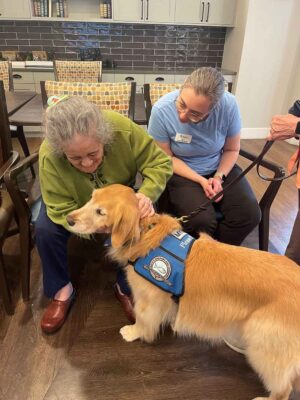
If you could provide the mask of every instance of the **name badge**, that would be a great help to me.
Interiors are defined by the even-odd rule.
[[[191,143],[192,139],[192,135],[184,134],[180,133],[176,133],[175,140],[177,142],[183,143],[187,143],[187,144]]]

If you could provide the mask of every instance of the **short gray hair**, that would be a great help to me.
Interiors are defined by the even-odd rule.
[[[49,142],[53,152],[58,155],[63,155],[63,148],[66,143],[72,140],[75,134],[86,135],[84,136],[94,135],[101,144],[106,145],[111,143],[113,139],[113,132],[109,126],[105,121],[101,112],[95,104],[89,102],[81,96],[73,96],[59,102],[46,110],[44,118],[45,136]]]
[[[213,105],[217,104],[221,98],[223,94],[225,89],[224,78],[222,74],[217,69],[210,67],[201,67],[196,70],[189,75],[184,82],[182,86],[181,90],[187,87],[193,88],[196,94],[205,96],[210,98]]]

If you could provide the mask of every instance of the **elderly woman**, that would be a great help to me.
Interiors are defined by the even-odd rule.
[[[111,111],[99,111],[97,107],[80,97],[59,98],[56,104],[49,107],[45,115],[45,138],[39,150],[39,171],[43,203],[36,226],[36,243],[42,261],[44,290],[45,295],[52,299],[42,318],[41,327],[44,332],[53,333],[62,326],[75,297],[75,293],[68,273],[67,258],[67,243],[70,236],[66,217],[69,212],[82,206],[90,199],[93,189],[116,183],[133,186],[138,172],[142,175],[143,181],[136,195],[139,201],[141,219],[154,213],[153,204],[164,190],[168,179],[172,173],[171,159],[156,145],[151,137],[140,127],[127,118]],[[130,306],[127,295],[122,290],[122,279],[115,288],[117,296],[126,308]]]
[[[169,210],[178,216],[187,215],[223,189],[223,182],[228,183],[241,173],[241,169],[236,164],[240,149],[241,121],[239,110],[234,95],[224,91],[224,77],[216,69],[203,67],[196,70],[186,79],[180,91],[176,90],[161,97],[155,104],[152,109],[148,130],[165,153],[172,157],[174,174],[167,184]],[[195,236],[201,231],[205,231],[220,241],[231,244],[239,245],[260,221],[260,210],[256,199],[246,179],[242,179],[214,203],[207,205],[203,211],[193,216],[184,226],[184,230]],[[222,217],[217,219],[217,210]]]

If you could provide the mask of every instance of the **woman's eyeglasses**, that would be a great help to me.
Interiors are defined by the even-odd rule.
[[[208,116],[209,112],[205,113],[198,112],[194,111],[189,111],[182,99],[179,97],[178,97],[175,103],[176,105],[177,111],[181,113],[185,113],[186,117],[193,123],[197,123],[203,120]]]

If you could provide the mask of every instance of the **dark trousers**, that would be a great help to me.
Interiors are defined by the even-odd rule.
[[[285,255],[290,258],[294,261],[299,265],[300,265],[300,190],[298,190],[298,194],[299,198],[298,202],[299,206],[297,215],[294,224],[289,243],[287,247]]]
[[[68,243],[71,233],[61,226],[52,222],[47,215],[45,205],[43,202],[41,208],[35,227],[36,244],[42,262],[44,294],[51,299],[59,290],[70,282],[70,277],[68,267]],[[123,271],[118,271],[117,280],[123,293],[129,294],[130,292]]]
[[[244,177],[228,191],[218,203],[211,203],[202,211],[191,217],[189,221],[183,224],[183,229],[197,238],[199,232],[205,232],[220,241],[229,244],[240,245],[247,235],[259,224],[261,216],[261,211],[255,196],[250,186],[245,177]],[[188,214],[197,208],[208,200],[201,185],[177,175],[173,175],[167,185],[168,199],[170,208],[168,211],[173,213],[177,217]],[[226,185],[243,171],[236,164],[226,178]]]

